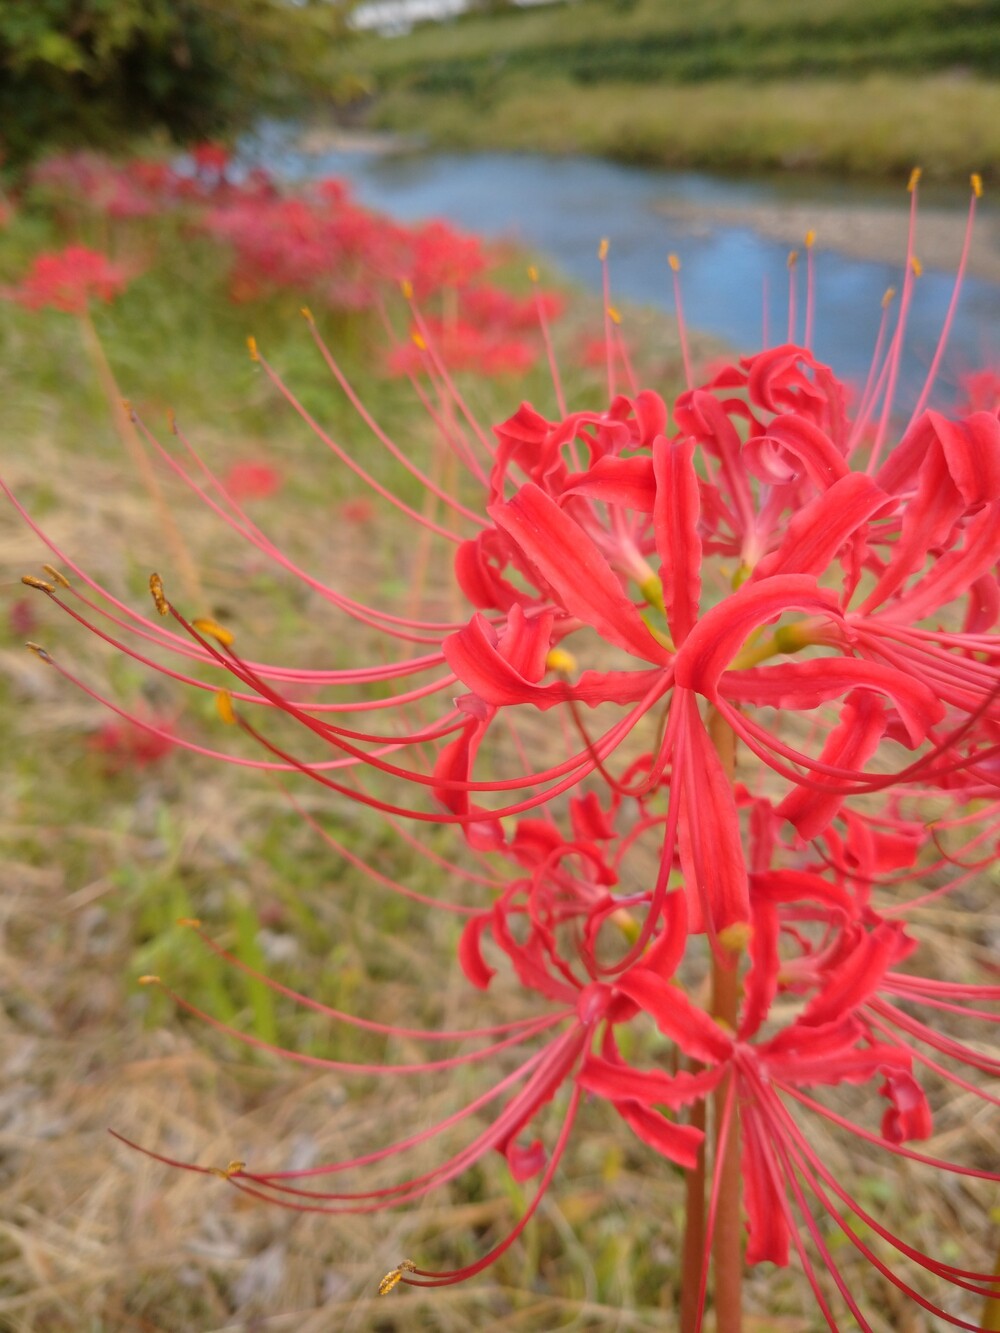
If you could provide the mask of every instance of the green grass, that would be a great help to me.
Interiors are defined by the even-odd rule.
[[[801,168],[859,175],[886,175],[919,163],[940,179],[995,170],[1000,161],[1000,93],[992,77],[1000,57],[1000,29],[995,6],[978,1],[928,0],[921,4],[850,0],[810,7],[784,0],[771,4],[756,0],[693,6],[673,0],[643,0],[619,5],[583,0],[576,4],[426,26],[401,39],[366,38],[345,49],[341,63],[363,73],[379,92],[369,114],[373,125],[422,132],[439,144],[598,153],[638,162],[745,170]]]

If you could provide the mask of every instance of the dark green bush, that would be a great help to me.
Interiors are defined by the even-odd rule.
[[[163,131],[180,141],[224,135],[263,112],[320,87],[323,63],[342,25],[345,6],[321,0],[293,3],[289,0],[0,0],[0,142],[9,161],[22,162],[53,146],[108,145],[126,133]]]

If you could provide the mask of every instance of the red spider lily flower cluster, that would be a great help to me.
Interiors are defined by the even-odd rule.
[[[391,375],[412,375],[424,371],[428,344],[433,342],[436,356],[450,369],[488,375],[526,372],[540,355],[539,308],[549,324],[562,311],[559,297],[546,293],[522,301],[480,278],[493,261],[478,239],[465,236],[437,221],[411,229],[396,225],[352,202],[342,182],[327,180],[297,195],[266,198],[231,196],[208,212],[200,224],[208,233],[229,243],[236,254],[229,285],[233,299],[243,301],[289,289],[311,294],[326,306],[347,310],[364,310],[383,300],[387,282],[402,283],[408,297],[421,301],[425,313],[412,327],[410,341],[393,348],[386,364]],[[436,315],[429,304],[434,297],[443,308]]]
[[[401,282],[424,309],[425,332],[414,322],[407,343],[391,348],[386,360],[389,373],[402,376],[425,370],[427,339],[433,339],[438,357],[452,369],[491,375],[522,373],[534,365],[543,351],[539,315],[547,326],[561,314],[562,302],[556,294],[539,292],[523,301],[483,279],[501,256],[478,238],[459,232],[439,220],[407,228],[358,205],[342,180],[325,179],[296,190],[281,189],[266,171],[235,172],[225,148],[209,143],[191,150],[189,169],[137,158],[119,164],[94,153],[81,152],[48,158],[31,172],[29,191],[65,216],[66,227],[75,235],[81,215],[122,223],[176,215],[185,225],[225,247],[231,256],[228,278],[230,299],[242,303],[290,292],[321,307],[349,311],[380,309]],[[140,240],[145,254],[156,241],[146,229]],[[42,255],[37,263],[51,268],[55,258]],[[30,280],[26,280],[24,299],[31,297]],[[84,254],[76,245],[65,254]]]
[[[525,373],[537,361],[539,320],[549,324],[562,313],[562,302],[554,293],[544,293],[523,301],[496,287],[479,284],[456,288],[456,299],[447,314],[436,316],[427,315],[412,327],[410,344],[399,344],[390,354],[387,365],[391,374],[417,374],[426,371],[428,342],[433,344],[435,356],[453,372],[473,372],[481,376]]]
[[[941,976],[916,924],[928,900],[962,913],[964,895],[996,857],[1000,808],[1000,418],[994,409],[956,419],[926,408],[929,383],[909,423],[895,428],[894,391],[915,264],[909,266],[895,331],[879,339],[870,380],[849,414],[847,387],[803,345],[787,343],[726,364],[668,404],[652,389],[614,392],[627,363],[615,316],[605,337],[610,396],[603,410],[568,411],[556,380],[554,416],[525,404],[488,434],[456,388],[430,322],[414,308],[433,392],[425,400],[469,482],[449,489],[422,470],[358,401],[311,319],[309,331],[376,441],[433,494],[423,514],[349,460],[380,501],[425,527],[445,550],[470,614],[450,622],[370,608],[297,565],[270,541],[183,436],[168,450],[139,422],[148,442],[234,532],[323,597],[335,617],[381,631],[407,650],[350,670],[296,670],[242,656],[229,629],[182,613],[152,577],[155,616],[144,616],[107,593],[32,523],[64,569],[27,580],[122,651],[195,689],[215,691],[214,670],[230,673],[218,709],[266,753],[237,762],[309,780],[381,812],[417,848],[423,826],[450,823],[464,834],[475,871],[435,858],[463,888],[456,900],[432,899],[370,867],[383,887],[464,919],[457,961],[473,989],[485,991],[503,968],[532,1002],[528,1018],[448,1032],[400,1029],[292,997],[335,1022],[446,1047],[448,1054],[386,1069],[294,1056],[340,1072],[407,1074],[481,1064],[485,1089],[468,1105],[365,1156],[289,1173],[234,1162],[221,1173],[241,1192],[308,1212],[372,1211],[419,1200],[491,1152],[502,1153],[515,1180],[536,1182],[521,1220],[475,1263],[447,1272],[401,1262],[381,1285],[445,1286],[484,1270],[516,1241],[554,1178],[584,1099],[603,1099],[646,1146],[687,1173],[690,1216],[685,1252],[683,1333],[701,1329],[714,1245],[716,1324],[727,1333],[740,1327],[741,1265],[799,1259],[827,1327],[838,1328],[837,1301],[864,1330],[872,1327],[838,1259],[851,1246],[924,1309],[958,1328],[979,1329],[978,1309],[995,1312],[1000,1278],[922,1250],[875,1217],[810,1143],[810,1122],[833,1126],[867,1150],[972,1182],[1000,1183],[996,1162],[946,1157],[929,1146],[942,1093],[957,1092],[996,1112],[1000,1056],[991,1044],[1000,986]],[[438,1167],[379,1189],[337,1188],[338,1178],[446,1135],[462,1142]],[[275,726],[281,714],[301,726],[301,751]],[[321,822],[302,814],[338,853],[359,862]],[[263,372],[296,407],[276,370],[253,348]],[[41,648],[46,663],[94,694]],[[233,968],[251,969],[202,936]]]
[[[38,255],[20,283],[2,294],[30,309],[50,308],[73,314],[84,314],[92,301],[111,302],[125,289],[131,276],[124,266],[114,263],[104,254],[79,245],[71,245],[58,252],[49,252]]]
[[[166,161],[138,158],[117,162],[97,153],[84,151],[53,155],[44,159],[32,169],[29,180],[31,189],[58,209],[63,206],[113,220],[147,218],[177,207],[184,202],[207,202],[232,189],[254,190],[261,194],[274,188],[264,172],[251,172],[239,187],[230,184],[226,172],[229,159],[226,150],[216,145],[200,145],[191,151],[193,172],[180,171]]]

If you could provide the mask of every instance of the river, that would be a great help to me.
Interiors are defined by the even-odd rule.
[[[593,289],[599,288],[598,241],[609,237],[613,299],[673,310],[668,254],[675,251],[682,260],[683,297],[688,323],[746,352],[762,346],[766,290],[770,343],[784,340],[787,330],[788,254],[800,225],[817,229],[815,352],[845,377],[859,381],[867,372],[887,287],[901,287],[908,199],[904,188],[822,182],[748,180],[632,167],[597,159],[501,153],[388,153],[304,139],[282,126],[265,126],[247,146],[243,156],[292,181],[334,175],[348,180],[360,202],[405,223],[436,217],[488,237],[519,242],[543,270],[546,262]],[[902,381],[913,392],[932,356],[954,285],[953,274],[965,224],[967,195],[937,193],[920,213],[917,253],[926,238],[922,276],[915,285]],[[996,215],[984,199],[970,273],[963,284],[958,317],[938,384],[944,401],[960,373],[1000,363],[1000,259]],[[838,248],[823,248],[824,229]]]

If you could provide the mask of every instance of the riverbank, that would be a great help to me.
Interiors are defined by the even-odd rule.
[[[903,178],[916,163],[935,181],[957,181],[978,170],[988,182],[1000,176],[1000,85],[949,75],[918,77],[873,76],[859,81],[782,81],[761,87],[743,80],[674,87],[653,87],[614,83],[583,91],[564,79],[531,86],[514,80],[497,88],[484,110],[460,95],[387,88],[370,105],[365,123],[373,129],[418,131],[433,146],[468,149],[507,149],[566,154],[587,153],[639,165],[745,173],[772,172],[820,173],[843,178]]]
[[[576,4],[426,25],[400,38],[367,37],[346,46],[337,60],[375,94],[365,113],[366,126],[421,133],[437,146],[594,154],[640,164],[731,171],[815,171],[853,177],[902,175],[919,162],[931,179],[956,180],[976,170],[988,178],[1000,168],[1000,88],[992,74],[1000,57],[1000,23],[994,6],[927,0],[918,7],[892,0],[834,0],[814,14],[791,0],[735,0],[722,11],[697,14],[678,0],[630,0],[629,4],[579,0]]]
[[[665,200],[655,205],[656,211],[666,217],[681,220],[693,227],[745,227],[760,235],[800,250],[807,232],[814,230],[818,247],[856,258],[891,264],[900,262],[907,246],[908,212],[901,206],[806,204],[765,204],[703,205],[681,200]],[[965,231],[957,225],[954,210],[920,206],[914,251],[924,268],[955,272],[960,259]],[[967,274],[1000,283],[1000,216],[980,210],[968,259]]]

